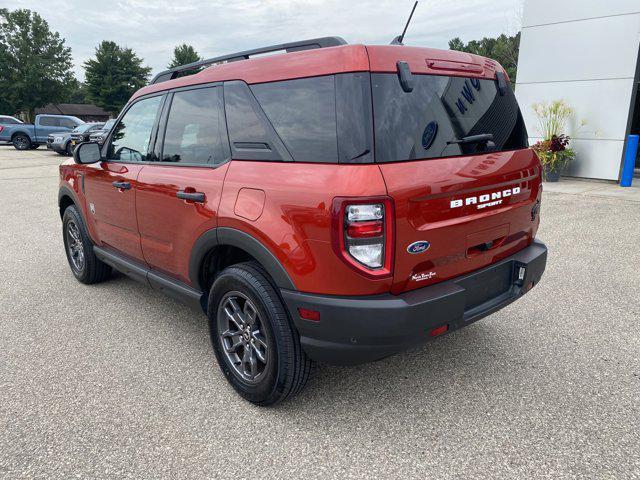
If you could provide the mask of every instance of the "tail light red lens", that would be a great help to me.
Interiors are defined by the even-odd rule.
[[[335,198],[333,206],[333,246],[336,253],[343,261],[363,275],[375,278],[387,277],[392,275],[394,232],[394,212],[392,200],[387,197],[370,197],[366,198]]]
[[[0,125],[0,131],[1,133],[4,129],[4,127]]]
[[[379,237],[384,234],[384,222],[380,220],[373,221],[365,221],[347,224],[347,236],[353,238],[364,238]]]

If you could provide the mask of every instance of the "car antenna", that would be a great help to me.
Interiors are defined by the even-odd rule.
[[[410,14],[403,31],[402,34],[396,37],[392,40],[391,45],[403,45],[403,40],[410,22],[414,13],[415,10],[418,4],[418,1],[416,0],[414,4]]]

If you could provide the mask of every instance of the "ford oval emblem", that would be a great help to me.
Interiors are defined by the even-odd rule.
[[[431,121],[425,128],[423,132],[422,139],[422,145],[425,150],[427,150],[430,148],[434,141],[438,131],[438,123],[435,121]]]
[[[411,254],[419,254],[424,252],[428,250],[431,244],[427,241],[418,241],[411,244],[407,247],[407,252]]]

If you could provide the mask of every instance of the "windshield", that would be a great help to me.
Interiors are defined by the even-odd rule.
[[[101,129],[102,130],[110,130],[115,123],[116,121],[116,119],[111,119],[107,121]]]
[[[519,149],[528,147],[527,134],[521,114],[512,90],[508,87],[502,96],[499,92],[496,81],[483,79],[427,75],[413,75],[413,90],[409,93],[404,91],[396,74],[372,74],[376,162],[388,162],[474,154],[483,152]]]

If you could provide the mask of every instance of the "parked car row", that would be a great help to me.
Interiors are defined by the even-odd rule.
[[[71,156],[76,145],[84,141],[88,141],[90,133],[101,129],[105,125],[102,123],[84,123],[67,132],[60,132],[49,134],[47,141],[47,148],[52,150],[59,154]]]
[[[33,124],[26,124],[14,117],[10,116],[0,115],[0,143],[11,143],[17,150],[25,150],[38,148],[42,144],[46,144],[47,148],[52,150],[61,155],[72,155],[74,147],[81,142],[92,140],[102,144],[106,138],[109,131],[115,120],[110,120],[105,123],[87,123],[77,117],[64,115],[53,115],[44,114],[37,115]]]

